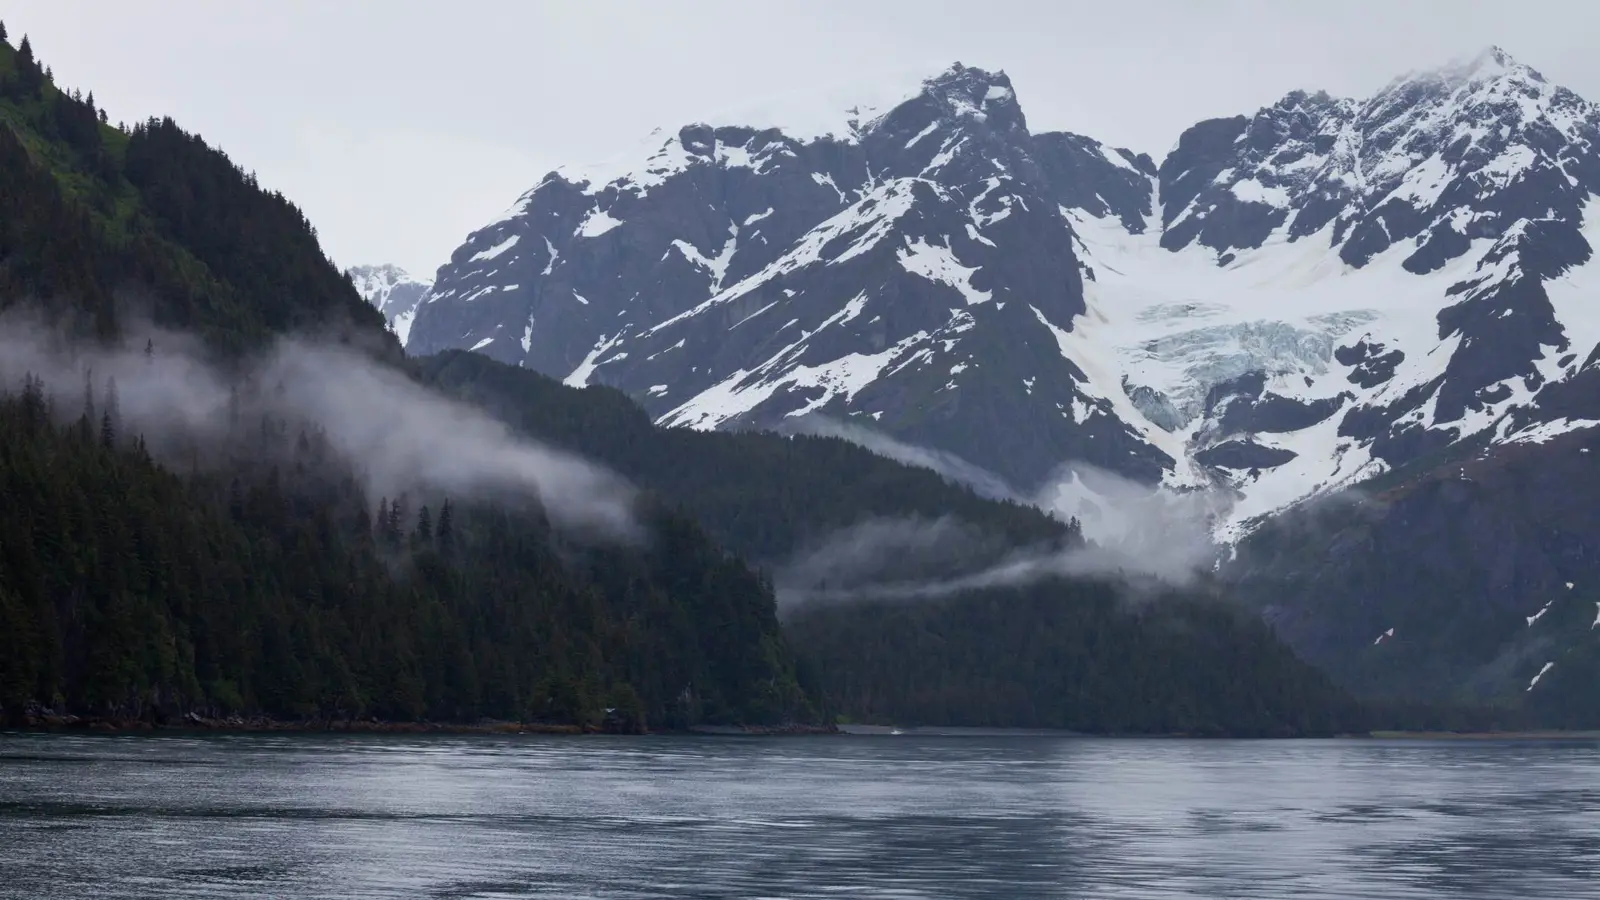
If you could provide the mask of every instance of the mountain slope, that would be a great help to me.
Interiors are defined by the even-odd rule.
[[[1363,715],[1342,691],[1294,656],[1260,622],[1201,586],[1131,600],[1125,586],[1091,577],[1042,576],[1017,585],[973,583],[972,574],[1046,554],[1058,558],[1085,550],[1076,529],[1030,507],[987,500],[928,471],[888,460],[837,438],[752,432],[722,433],[658,427],[621,393],[595,385],[579,390],[470,352],[450,351],[416,361],[426,382],[480,406],[542,442],[600,460],[682,508],[726,545],[771,570],[788,613],[785,626],[809,684],[819,685],[835,711],[859,720],[1071,728],[1079,730],[1250,734],[1326,734],[1363,728]],[[849,590],[858,585],[903,586],[909,581],[934,587],[928,595],[831,603],[827,588]],[[806,597],[819,570],[824,581],[822,598]]]
[[[1008,77],[959,65],[926,81],[897,104],[821,135],[729,124],[687,126],[604,168],[554,171],[457,250],[417,315],[410,352],[464,347],[574,383],[620,387],[663,424],[704,428],[779,427],[819,412],[957,455],[1003,475],[1024,495],[1057,479],[1062,462],[1086,462],[1153,485],[1215,489],[1218,535],[1232,540],[1270,513],[1479,435],[1494,444],[1600,421],[1569,388],[1600,344],[1600,319],[1582,305],[1593,277],[1589,201],[1600,185],[1600,112],[1494,48],[1465,63],[1403,77],[1364,101],[1297,92],[1254,114],[1196,124],[1160,162],[1074,134],[1030,132]]]
[[[471,723],[483,718],[598,724],[606,707],[620,710],[625,727],[785,722],[815,715],[797,686],[767,588],[749,569],[711,543],[689,519],[663,511],[645,515],[656,545],[647,551],[567,541],[536,513],[414,495],[371,514],[357,479],[340,468],[324,434],[269,420],[247,422],[219,475],[179,478],[155,463],[138,442],[108,438],[88,426],[57,428],[46,420],[47,393],[0,397],[0,493],[9,499],[0,564],[0,719],[22,725],[41,710],[162,722],[195,712],[333,721],[362,717]]]
[[[301,212],[200,140],[164,118],[124,131],[106,124],[91,99],[56,88],[28,48],[0,42],[0,499],[0,722],[33,722],[42,712],[165,720],[196,712],[326,720],[376,716],[470,722],[489,717],[593,725],[611,708],[615,726],[774,723],[814,718],[777,620],[772,587],[691,521],[580,462],[514,442],[482,415],[427,392],[411,380],[382,316],[327,259]],[[599,541],[572,528],[560,506],[592,496],[609,499],[649,542]],[[487,493],[475,472],[510,462],[520,473]],[[528,469],[555,471],[563,496],[530,490]]]
[[[147,318],[160,327],[197,332],[217,348],[235,352],[259,346],[278,332],[311,328],[340,341],[362,339],[376,351],[398,357],[398,345],[381,334],[381,316],[361,300],[322,253],[303,214],[279,194],[264,192],[226,157],[167,119],[150,119],[125,131],[109,126],[89,97],[50,84],[25,41],[16,48],[0,41],[0,308],[30,301],[66,327],[104,337],[118,333],[128,321]]]
[[[387,264],[372,266],[358,266],[348,270],[347,274],[361,296],[383,314],[391,329],[402,344],[407,343],[410,326],[415,317],[417,308],[432,288],[432,281],[417,280],[397,266]]]
[[[1284,514],[1245,539],[1225,572],[1241,600],[1257,608],[1297,650],[1363,696],[1527,708],[1535,721],[1551,726],[1592,728],[1600,724],[1600,697],[1594,676],[1600,657],[1600,503],[1595,494],[1593,432],[1502,445],[1487,452],[1471,448],[1391,473],[1364,486],[1359,494]]]

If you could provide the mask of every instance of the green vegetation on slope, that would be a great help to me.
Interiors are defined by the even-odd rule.
[[[576,544],[551,529],[538,509],[460,505],[444,510],[445,497],[363,498],[353,470],[330,455],[314,424],[266,417],[205,452],[211,463],[170,469],[152,459],[139,435],[121,435],[104,397],[93,416],[94,388],[80,405],[74,385],[0,385],[0,720],[40,705],[61,712],[167,718],[191,711],[319,718],[361,716],[471,720],[481,716],[587,723],[611,708],[631,724],[770,723],[813,716],[778,624],[770,584],[712,543],[692,520],[645,500],[641,514],[650,540],[640,547]],[[401,360],[383,321],[322,253],[304,216],[281,196],[265,192],[220,153],[166,119],[112,128],[88,98],[56,89],[30,51],[0,43],[0,307],[21,306],[81,340],[115,344],[139,319],[197,334],[222,359],[236,359],[286,332],[303,330],[360,344],[381,359]]]
[[[1130,606],[1110,584],[1058,581],[1018,589],[977,591],[955,599],[822,608],[790,622],[791,640],[818,674],[831,702],[859,721],[970,726],[1017,726],[1062,728],[1084,732],[1256,736],[1326,735],[1365,730],[1363,711],[1326,678],[1296,658],[1258,618],[1228,606],[1175,592]]]
[[[0,402],[0,637],[0,705],[15,715],[30,701],[92,714],[169,716],[194,709],[317,718],[367,716],[471,721],[481,717],[586,722],[612,706],[653,724],[775,722],[809,715],[774,618],[770,586],[710,543],[690,520],[659,509],[647,514],[653,541],[643,550],[564,543],[535,512],[397,499],[370,515],[356,483],[332,458],[319,433],[268,419],[240,426],[227,442],[233,452],[215,471],[180,479],[152,462],[140,441],[117,436],[108,414],[97,428],[86,417],[64,430],[48,421],[49,398],[35,385]]]
[[[221,153],[167,119],[152,119],[125,130],[107,124],[91,97],[64,92],[51,83],[31,52],[0,42],[0,307],[49,299],[44,309],[80,332],[111,338],[128,317],[147,317],[160,327],[196,332],[220,350],[237,350],[261,343],[273,334],[313,325],[348,338],[359,334],[397,354],[397,343],[385,336],[382,316],[362,299],[325,256],[303,214],[280,194],[264,192]]]

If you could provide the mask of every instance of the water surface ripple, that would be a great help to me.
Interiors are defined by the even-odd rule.
[[[653,738],[212,736],[85,736],[0,733],[0,898],[148,897],[981,898],[1600,898],[1600,742],[1148,741],[1036,737]]]

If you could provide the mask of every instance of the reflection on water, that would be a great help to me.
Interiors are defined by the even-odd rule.
[[[0,897],[647,897],[1212,898],[1600,898],[1600,744],[1593,742],[1237,742],[1131,741],[1036,737],[640,738],[231,736],[227,737],[0,735]]]

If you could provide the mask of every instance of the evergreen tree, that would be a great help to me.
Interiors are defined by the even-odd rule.
[[[107,377],[103,403],[104,418],[113,434],[121,430],[121,412],[116,380],[114,376]]]
[[[417,524],[414,536],[418,542],[425,545],[433,542],[433,525],[430,511],[428,505],[422,505],[419,511]]]
[[[0,42],[8,41],[8,37],[3,21],[0,21]]]
[[[436,544],[440,553],[448,556],[454,548],[455,541],[453,507],[450,501],[447,497],[442,504],[436,530]]]
[[[398,549],[405,534],[406,518],[404,499],[404,494],[399,498],[395,499],[388,510],[385,539],[391,549]]]

